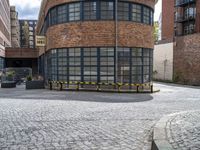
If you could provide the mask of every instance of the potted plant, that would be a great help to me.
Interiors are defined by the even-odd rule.
[[[14,71],[10,71],[5,73],[5,77],[3,81],[2,79],[1,88],[15,88],[16,86],[16,82],[14,80],[15,72]]]
[[[14,77],[15,73],[14,71],[10,71],[6,73],[6,80],[9,81],[14,81]]]
[[[39,80],[39,78],[35,77],[36,78],[32,78],[32,76],[27,76],[26,81],[26,89],[44,89],[45,88],[44,85],[44,81],[43,80]]]
[[[27,81],[32,81],[32,76],[27,76],[26,80],[27,78]]]

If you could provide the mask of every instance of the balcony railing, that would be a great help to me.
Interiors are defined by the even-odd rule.
[[[194,21],[196,18],[196,14],[191,14],[193,15],[183,16],[179,15],[175,17],[175,22],[182,23],[183,22],[190,21]]]
[[[189,4],[196,3],[196,0],[176,0],[176,2],[175,6],[177,7],[184,6]]]
[[[175,36],[184,36],[197,33],[198,32],[194,29],[191,29],[193,30],[189,30],[188,32],[180,31],[182,32],[175,32]]]

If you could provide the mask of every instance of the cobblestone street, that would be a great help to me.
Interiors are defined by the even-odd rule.
[[[200,111],[195,111],[193,112],[185,112],[172,116],[168,121],[166,127],[167,134],[169,143],[171,144],[173,148],[179,150],[179,149],[184,150],[199,150],[200,148]]]
[[[178,86],[170,84],[158,84],[157,82],[156,87],[162,91],[154,94],[129,94],[85,92],[75,92],[40,90],[34,90],[26,91],[22,85],[16,89],[0,89],[0,149],[18,149],[22,150],[33,149],[45,149],[52,150],[56,149],[65,150],[85,150],[89,149],[96,150],[126,150],[131,149],[140,150],[150,150],[151,146],[153,127],[159,119],[165,115],[182,111],[196,110],[200,109],[200,88]]]

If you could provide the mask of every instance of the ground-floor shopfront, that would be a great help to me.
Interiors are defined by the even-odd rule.
[[[91,82],[95,82],[114,83],[118,82],[123,83],[135,83],[141,84],[150,82],[152,80],[153,60],[153,50],[145,48],[118,48],[116,52],[115,47],[100,47],[96,48],[95,47],[91,48],[68,48],[54,49],[50,50],[44,55],[40,56],[39,61],[39,70],[40,74],[45,74],[46,80],[57,81],[64,81],[68,82],[72,81]]]
[[[5,65],[6,68],[31,68],[32,70],[33,75],[37,75],[38,73],[38,60],[36,57],[35,59],[31,58],[30,59],[28,58],[22,58],[24,59],[20,58],[6,58]]]

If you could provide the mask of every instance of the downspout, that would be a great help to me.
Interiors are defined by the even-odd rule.
[[[117,82],[118,78],[118,0],[115,0],[115,82]]]

